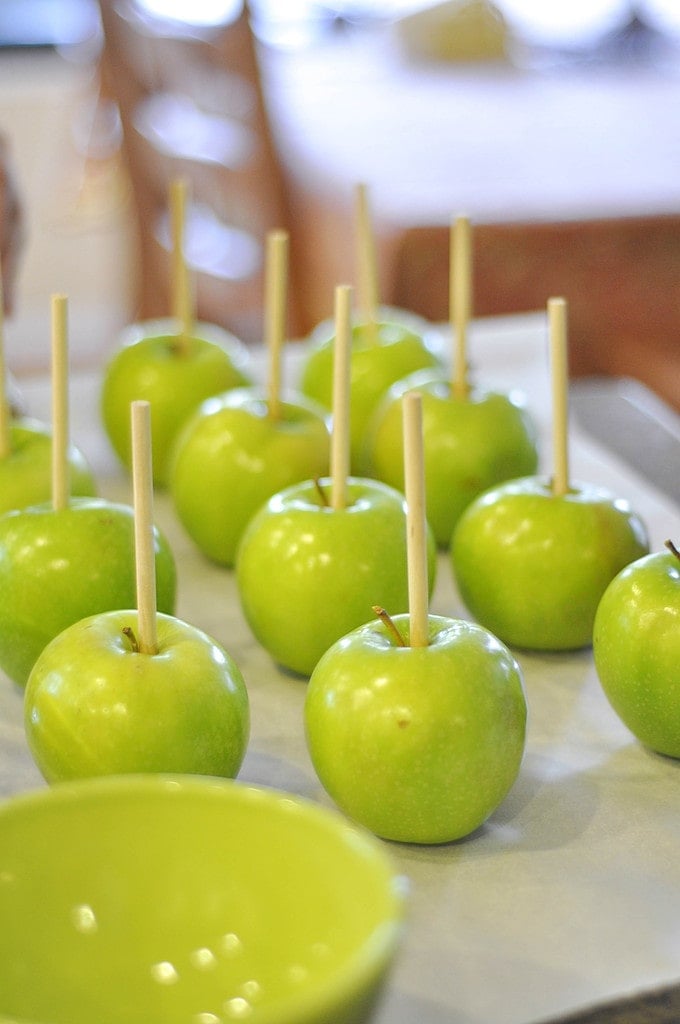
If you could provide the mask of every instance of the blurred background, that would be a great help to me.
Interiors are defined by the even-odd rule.
[[[680,311],[680,7],[675,0],[496,0],[429,0],[252,0],[248,6],[235,0],[0,0],[0,128],[8,138],[25,199],[27,236],[14,317],[5,330],[10,367],[19,373],[41,372],[49,349],[49,294],[59,290],[69,294],[72,360],[85,365],[101,361],[125,322],[170,312],[168,187],[179,174],[192,185],[185,238],[201,317],[228,327],[252,344],[262,334],[263,244],[267,230],[284,226],[291,235],[290,334],[300,338],[331,311],[334,284],[355,279],[354,189],[359,181],[368,185],[377,239],[381,300],[441,321],[447,316],[448,232],[451,217],[465,212],[474,224],[474,313],[482,316],[541,309],[551,294],[565,294],[570,304],[571,372],[633,375],[680,408],[680,382],[676,367]]]

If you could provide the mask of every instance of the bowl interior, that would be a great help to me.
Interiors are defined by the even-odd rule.
[[[395,949],[403,910],[399,882],[381,846],[334,814],[305,801],[227,780],[129,776],[65,784],[6,802],[0,814],[0,1021],[15,1018],[41,1024],[180,1024],[221,1024],[236,1020],[264,1022],[343,1021],[364,1019]]]

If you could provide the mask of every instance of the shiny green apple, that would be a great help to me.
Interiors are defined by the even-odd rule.
[[[10,454],[0,460],[0,514],[50,500],[52,492],[52,436],[50,428],[41,422],[31,418],[20,418],[10,422],[9,432]],[[70,494],[78,496],[96,496],[97,487],[94,475],[83,453],[74,445],[70,445],[67,454]]]
[[[40,654],[29,676],[25,694],[25,727],[28,744],[36,763],[47,782],[110,774],[145,772],[172,772],[235,777],[245,754],[249,732],[249,702],[243,676],[230,655],[206,633],[170,615],[157,615],[157,651],[143,654],[137,647],[138,615],[135,610],[115,610],[81,619],[57,635]]]
[[[271,417],[265,391],[257,387],[233,390],[203,403],[181,432],[175,447],[170,468],[170,492],[179,520],[200,551],[213,561],[226,566],[234,565],[238,545],[248,522],[272,494],[298,481],[323,475],[328,472],[330,448],[327,418],[324,410],[295,393],[283,394],[280,406],[280,415]]]
[[[576,484],[563,496],[553,495],[549,479],[527,477],[491,488],[473,501],[462,515],[454,531],[451,546],[451,564],[462,598],[473,617],[512,647],[541,650],[569,650],[591,645],[596,608],[609,582],[625,566],[650,550],[646,526],[627,502],[604,489],[587,484]]]
[[[151,435],[154,484],[162,488],[167,485],[169,454],[179,429],[206,398],[250,383],[247,351],[235,337],[210,324],[196,323],[196,336],[179,339],[172,320],[145,321],[128,329],[104,370],[101,398],[101,410],[105,430],[115,452],[126,467],[131,468],[130,404],[135,400],[149,401],[151,408]]]
[[[330,494],[331,481],[326,477],[316,483],[310,479],[275,494],[255,516],[245,532],[238,553],[236,567],[238,590],[244,615],[255,637],[279,665],[299,674],[309,676],[321,656],[340,637],[373,617],[373,605],[404,609],[408,608],[408,592],[405,500],[402,494],[379,482],[367,479],[349,478],[346,508],[334,509],[325,504],[320,494]],[[434,587],[436,562],[434,539],[429,537],[429,587]]]
[[[439,546],[448,549],[454,527],[462,512],[478,494],[500,482],[535,473],[538,463],[537,432],[520,392],[501,393],[472,387],[467,396],[459,398],[454,395],[449,381],[443,372],[418,371],[392,386],[378,408],[370,426],[367,453],[370,474],[400,490],[404,488],[402,398],[407,391],[417,390],[422,394],[423,426],[427,516]]]
[[[352,329],[350,365],[350,442],[352,471],[358,475],[368,475],[364,449],[366,434],[371,418],[380,400],[392,384],[417,370],[439,365],[440,360],[433,348],[427,345],[423,337],[404,325],[388,322],[381,322],[375,325],[357,324]],[[334,353],[334,337],[330,336],[314,343],[303,361],[300,384],[302,392],[328,409],[332,408]]]
[[[521,670],[509,650],[484,628],[461,620],[429,615],[429,645],[422,647],[409,647],[409,615],[398,615],[392,620],[406,643],[401,647],[381,620],[375,620],[343,637],[327,651],[312,673],[307,690],[304,711],[306,739],[312,763],[326,791],[349,817],[383,838],[403,842],[430,844],[448,842],[471,834],[498,808],[516,781],[524,753],[527,709]]]
[[[646,555],[624,568],[609,584],[600,602],[595,619],[593,642],[594,661],[602,688],[613,709],[625,725],[641,743],[659,753],[680,759],[680,677],[677,670],[680,660],[680,561],[677,554],[670,551],[660,551]]]
[[[99,499],[73,498],[66,509],[56,511],[47,503],[8,513],[0,518],[0,669],[16,683],[24,686],[35,661],[48,642],[69,625],[92,614],[136,605],[134,542],[134,513],[131,507]],[[173,554],[164,536],[156,529],[155,545],[158,609],[169,614],[175,610],[176,572]]]

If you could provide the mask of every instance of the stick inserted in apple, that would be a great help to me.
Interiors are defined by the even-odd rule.
[[[505,798],[518,777],[524,751],[527,708],[520,668],[508,649],[482,626],[429,613],[426,547],[421,396],[414,391],[404,397],[406,496],[408,511],[408,611],[391,616],[388,609],[376,607],[378,618],[344,636],[323,655],[309,680],[304,711],[306,739],[312,763],[326,791],[348,816],[385,839],[424,844],[442,843],[465,837],[481,826]]]
[[[594,484],[571,481],[569,473],[568,430],[568,389],[565,299],[553,297],[548,304],[550,334],[553,411],[553,479],[533,475],[502,484],[483,493],[468,506],[454,530],[451,547],[451,564],[462,597],[472,615],[512,647],[540,650],[567,650],[590,646],[596,609],[609,582],[624,566],[649,552],[647,528],[627,501]]]
[[[471,298],[471,231],[468,217],[458,216],[451,228],[450,295],[451,373],[436,369],[419,371],[394,384],[380,403],[371,423],[367,441],[367,456],[370,474],[397,488],[404,487],[401,399],[407,391],[417,389],[423,396],[423,431],[425,458],[427,515],[440,548],[448,548],[455,525],[463,511],[478,494],[492,486],[508,479],[535,473],[538,465],[537,432],[523,396],[519,391],[492,391],[470,381],[467,356]]]
[[[67,626],[88,615],[117,607],[130,607],[135,601],[134,548],[134,520],[132,507],[98,498],[71,496],[69,466],[65,454],[68,449],[68,406],[66,400],[67,356],[65,330],[65,296],[53,296],[53,427],[51,500],[0,516],[0,667],[16,684],[24,686],[34,662],[47,643]],[[177,580],[174,557],[165,537],[157,529],[154,534],[160,610],[173,612]]]
[[[149,403],[136,401],[132,406],[136,607],[93,615],[71,625],[52,640],[38,658],[30,674],[25,693],[25,725],[28,744],[39,769],[48,782],[101,775],[134,772],[173,772],[236,777],[245,754],[249,732],[249,699],[241,671],[224,648],[203,631],[175,617],[157,612],[155,569]]]
[[[379,402],[392,384],[417,370],[440,365],[439,355],[420,332],[408,323],[383,318],[384,310],[379,306],[376,269],[366,187],[359,185],[356,194],[357,215],[360,259],[360,320],[352,327],[351,367],[351,469],[357,475],[370,475],[365,453],[366,433],[373,414]],[[332,406],[334,343],[332,329],[325,336],[317,335],[303,363],[300,385],[302,392],[330,410]]]
[[[51,495],[52,477],[52,432],[49,425],[27,416],[12,418],[8,396],[4,338],[4,317],[1,286],[0,288],[0,513],[48,501]],[[98,492],[94,475],[84,454],[70,442],[66,449],[71,495],[93,496]],[[52,361],[53,398],[63,404],[67,401],[67,380],[56,378],[57,368]],[[52,302],[52,316],[67,316],[65,304]],[[64,337],[68,333],[65,322],[60,328]]]
[[[266,351],[270,362],[266,387],[238,388],[203,403],[184,427],[177,440],[170,469],[170,491],[179,520],[200,551],[218,564],[233,566],[239,541],[250,519],[272,494],[295,482],[327,473],[329,464],[329,435],[326,411],[297,392],[282,389],[282,356],[285,337],[285,313],[287,290],[288,234],[282,231],[271,231],[267,239],[265,326]]]
[[[184,251],[184,229],[186,198],[186,183],[180,179],[172,183],[170,195],[173,230],[173,316],[167,319],[149,320],[130,325],[122,334],[120,342],[105,368],[101,394],[101,409],[105,430],[115,452],[126,467],[131,467],[131,448],[129,408],[132,400],[149,400],[153,410],[152,430],[154,479],[156,486],[167,486],[170,454],[180,428],[206,398],[251,383],[249,354],[239,339],[217,325],[196,321],[191,284]]]
[[[377,481],[349,476],[350,287],[339,285],[336,291],[336,331],[333,416],[330,477],[311,478],[276,493],[254,516],[241,541],[236,566],[238,589],[244,614],[255,636],[279,665],[302,675],[309,675],[325,650],[345,633],[372,618],[372,605],[379,600],[391,606],[406,607],[406,514],[403,494]],[[429,558],[433,579],[435,546],[430,536]]]

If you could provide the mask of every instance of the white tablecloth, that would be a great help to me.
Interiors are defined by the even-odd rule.
[[[517,654],[524,673],[530,711],[527,748],[520,776],[508,799],[483,828],[464,841],[438,847],[388,846],[397,866],[410,879],[411,895],[406,936],[376,1024],[530,1024],[584,1005],[680,978],[680,763],[645,751],[611,712],[599,686],[590,651],[566,654]],[[249,686],[253,733],[240,778],[246,781],[274,785],[328,804],[308,759],[301,726],[306,683],[281,673],[252,638],[239,610],[233,573],[206,563],[183,533],[166,495],[156,496],[156,519],[171,540],[178,564],[179,586],[177,614],[214,635],[236,658]],[[540,315],[477,322],[472,330],[471,357],[479,381],[524,388],[542,431],[544,467],[550,467],[548,366],[544,317]],[[670,535],[680,539],[680,509],[571,425],[571,477],[604,484],[630,500],[648,524],[655,549]],[[93,373],[72,379],[71,434],[93,463],[105,496],[132,503],[131,487],[109,450],[97,416],[99,377]],[[21,691],[0,677],[0,793],[7,795],[43,784],[24,742]],[[442,554],[432,611],[450,615],[464,614]],[[49,383],[35,380],[23,382],[32,413],[49,418]],[[285,382],[294,385],[302,349],[291,346]]]

